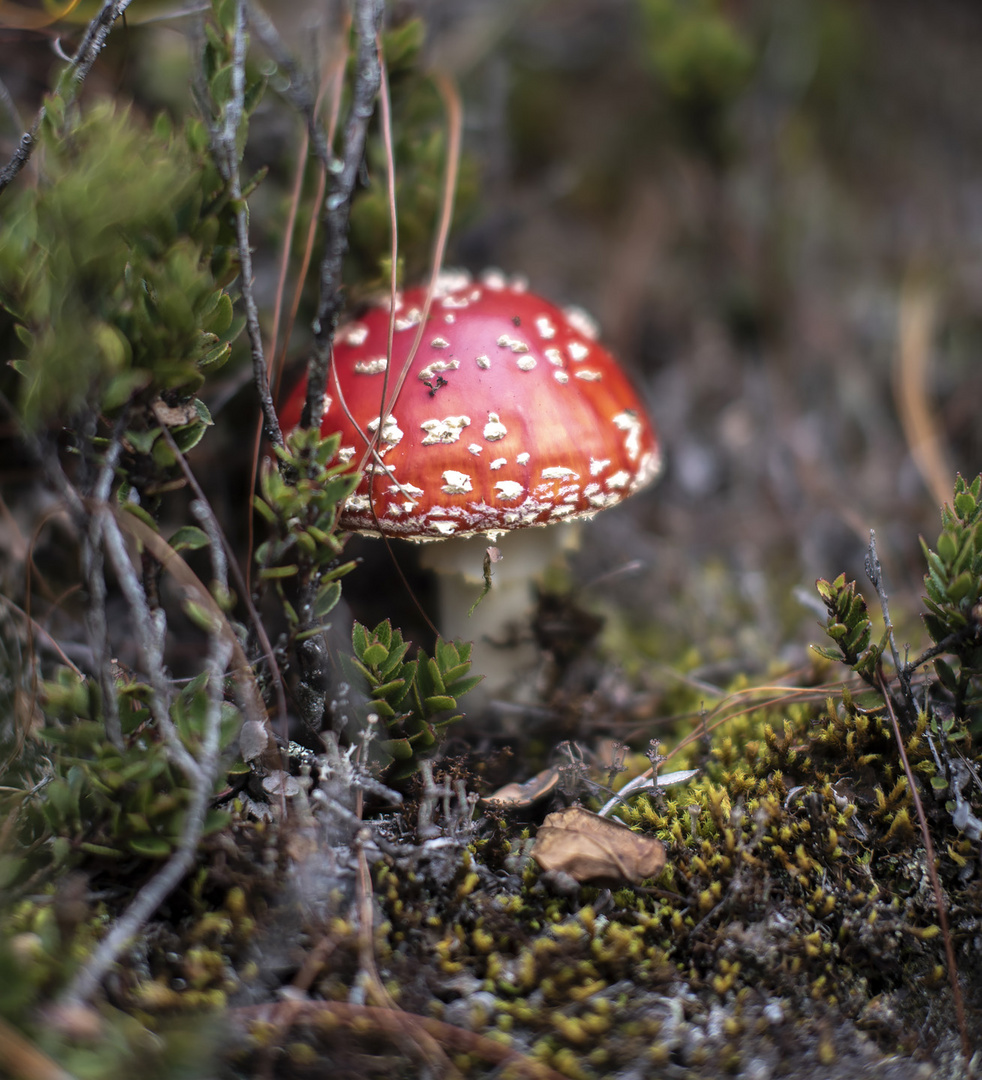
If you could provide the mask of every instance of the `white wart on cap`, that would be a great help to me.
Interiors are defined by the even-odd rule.
[[[408,289],[397,298],[392,356],[387,358],[389,306],[372,307],[336,333],[333,363],[345,403],[361,430],[376,437],[380,461],[368,464],[363,481],[342,512],[342,528],[422,540],[487,534],[590,517],[650,484],[661,470],[658,441],[642,404],[615,358],[597,341],[594,323],[578,308],[565,311],[494,273],[477,282],[457,273],[444,278],[432,304],[417,352],[396,400],[379,416],[386,369],[391,396],[417,334],[426,297],[424,288]],[[342,433],[342,459],[358,464],[366,445],[346,416],[331,379],[322,424],[323,433]],[[287,430],[298,422],[306,388],[301,384],[289,398],[281,419]]]

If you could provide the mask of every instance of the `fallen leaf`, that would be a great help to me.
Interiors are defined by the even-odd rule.
[[[637,884],[658,874],[666,862],[664,845],[656,839],[633,831],[625,825],[597,815],[578,805],[548,815],[538,831],[531,855],[544,871],[563,871],[581,883],[592,881],[623,881]]]
[[[559,781],[559,769],[553,766],[542,771],[523,783],[512,782],[503,786],[482,801],[487,804],[517,809],[527,807],[554,788]]]
[[[239,737],[239,748],[244,762],[249,762],[259,757],[266,751],[269,740],[268,731],[262,722],[257,720],[251,720],[245,722],[242,726]]]

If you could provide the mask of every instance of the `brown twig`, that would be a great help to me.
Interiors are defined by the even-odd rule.
[[[909,761],[898,721],[883,673],[879,671],[878,677],[881,690],[893,728],[895,739],[915,808],[924,844],[927,869],[934,894],[945,951],[947,968],[963,1054],[966,1062],[971,1058],[972,1050],[967,1028],[965,1012],[952,941],[947,918],[947,908],[936,869],[934,848],[926,817]]]
[[[319,1016],[330,1016],[347,1026],[374,1029],[396,1037],[403,1032],[407,1023],[437,1040],[443,1047],[458,1053],[471,1054],[498,1065],[509,1066],[533,1080],[567,1080],[563,1076],[546,1065],[530,1059],[519,1052],[487,1037],[430,1017],[378,1007],[331,1001],[290,1002],[290,1018],[283,1031],[297,1022],[315,1019]],[[279,1006],[262,1005],[243,1007],[232,1011],[231,1017],[273,1023]]]
[[[254,605],[241,569],[200,485],[168,428],[154,408],[164,436],[199,504],[207,520],[201,523],[206,527],[213,544],[217,541],[222,551],[226,554],[233,578],[267,662],[273,682],[279,716],[282,729],[286,733],[288,724],[286,699],[282,676],[275,658],[275,654],[262,620]]]
[[[23,1035],[0,1017],[0,1057],[4,1068],[14,1080],[74,1080],[73,1075],[64,1070],[54,1061],[40,1050]]]
[[[933,290],[923,282],[909,278],[902,288],[899,299],[898,346],[894,390],[899,416],[910,453],[919,474],[939,506],[949,501],[954,470],[949,460],[942,427],[931,407],[928,380],[932,343],[937,322],[937,298]]]

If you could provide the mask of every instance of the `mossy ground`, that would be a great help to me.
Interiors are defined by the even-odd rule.
[[[208,1068],[229,1076],[338,1076],[505,1075],[743,1077],[929,1076],[953,1067],[958,1037],[937,911],[912,802],[889,721],[847,695],[746,710],[674,754],[670,768],[699,767],[695,780],[635,799],[618,812],[632,827],[664,841],[669,861],[659,877],[640,886],[593,886],[541,874],[528,852],[545,806],[503,813],[466,796],[478,782],[465,754],[435,770],[441,796],[427,798],[424,782],[407,785],[402,809],[369,811],[376,840],[343,831],[325,805],[337,793],[311,782],[286,812],[262,824],[239,810],[208,840],[196,873],[169,901],[111,978],[97,1030],[102,1076],[125,1075],[142,1040],[151,1040],[155,1074],[170,1076],[189,1045],[207,1045]],[[71,876],[22,901],[5,921],[2,952],[8,968],[31,961],[23,1018],[42,1047],[65,1054],[83,1077],[94,1048],[80,1031],[36,1027],[37,1007],[87,954],[119,908],[118,869],[90,861],[81,868],[91,901],[80,904]],[[972,961],[980,910],[975,845],[956,830],[944,799],[930,794],[935,765],[923,723],[905,741],[934,841],[970,1028],[976,1030],[982,1003],[979,969]],[[673,704],[695,706],[693,690],[673,693]],[[634,773],[648,763],[638,754],[627,762]]]

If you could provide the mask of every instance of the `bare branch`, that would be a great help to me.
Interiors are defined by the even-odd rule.
[[[33,151],[43,112],[43,108],[36,118],[30,129],[23,134],[17,149],[7,164],[0,171],[0,193],[8,186],[28,162]]]
[[[71,62],[71,80],[77,91],[87,76],[98,55],[103,48],[114,23],[125,11],[130,6],[131,0],[105,0],[100,12],[92,19]]]
[[[181,837],[175,852],[164,866],[142,889],[97,948],[62,996],[62,1003],[84,1002],[92,996],[104,976],[131,940],[192,867],[201,836],[219,760],[221,716],[224,676],[232,651],[232,643],[226,635],[217,630],[211,636],[211,648],[208,663],[208,704],[201,750],[191,777],[192,791]]]
[[[98,669],[105,719],[106,735],[115,747],[122,748],[123,738],[112,664],[112,649],[106,612],[107,589],[103,548],[103,520],[100,514],[90,516],[82,545],[82,568],[89,594],[85,614],[93,656]],[[118,422],[95,486],[94,497],[98,502],[105,503],[109,497],[113,480],[122,449],[121,435],[127,414],[125,409]]]
[[[878,675],[880,689],[883,696],[892,725],[896,743],[915,810],[924,844],[925,864],[934,895],[939,924],[944,942],[947,970],[964,1057],[967,1062],[972,1054],[954,949],[948,922],[946,899],[938,877],[934,846],[916,781],[911,768],[897,718],[884,677],[881,670]],[[875,547],[871,556],[875,559]]]
[[[130,610],[135,640],[146,676],[152,689],[149,704],[155,723],[164,737],[173,760],[192,781],[200,774],[198,764],[185,747],[169,714],[170,690],[166,680],[163,658],[163,612],[156,619],[150,610],[145,593],[131,562],[122,533],[111,509],[106,504],[94,508],[96,514],[102,518],[103,542]]]
[[[89,24],[77,51],[59,81],[59,88],[67,103],[74,100],[97,57],[103,48],[114,23],[130,5],[131,0],[105,0],[101,9]],[[42,105],[29,130],[24,133],[16,150],[10,160],[0,171],[0,193],[11,183],[28,162],[36,144],[38,131],[46,111]]]
[[[354,23],[359,40],[350,113],[345,128],[342,161],[332,160],[329,166],[330,182],[322,219],[325,237],[325,248],[320,270],[320,293],[317,314],[314,324],[315,348],[308,366],[307,394],[301,421],[302,426],[320,428],[334,333],[343,305],[341,288],[343,259],[348,249],[348,230],[351,200],[364,155],[368,126],[374,112],[375,100],[379,91],[381,74],[376,37],[380,27],[383,7],[382,0],[355,0]]]
[[[916,723],[917,709],[911,685],[911,665],[901,662],[895,639],[894,630],[889,610],[888,598],[883,581],[882,569],[878,556],[875,538],[875,531],[871,529],[869,545],[865,561],[866,572],[878,595],[894,666],[901,686],[903,719],[911,728]]]
[[[253,271],[248,226],[248,208],[242,196],[237,138],[244,111],[246,42],[245,0],[237,0],[232,63],[232,94],[226,108],[224,128],[220,134],[218,148],[220,167],[229,184],[229,190],[235,213],[237,242],[240,261],[240,287],[246,314],[246,325],[251,349],[253,376],[263,415],[264,435],[273,444],[282,446],[284,442],[270,390],[257,305],[253,289]]]
[[[212,560],[221,558],[221,563],[215,562],[215,576],[224,589],[228,589],[227,574],[230,566],[233,578],[269,666],[277,699],[277,707],[284,731],[287,724],[286,701],[282,675],[276,662],[275,654],[261,618],[253,603],[241,569],[235,560],[230,546],[198,481],[167,427],[162,424],[161,430],[195,496],[192,510],[208,536],[213,550]]]

